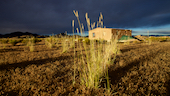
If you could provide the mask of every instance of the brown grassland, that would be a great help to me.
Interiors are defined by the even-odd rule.
[[[110,65],[108,71],[110,83],[111,91],[110,95],[104,86],[105,80],[106,79],[102,79],[99,88],[89,88],[84,85],[80,84],[79,73],[77,70],[76,72],[76,82],[73,86],[74,73],[74,47],[67,50],[69,51],[63,53],[62,42],[58,42],[57,46],[49,47],[46,44],[44,38],[42,41],[34,44],[34,49],[32,52],[29,50],[29,46],[27,46],[22,43],[18,43],[14,46],[8,43],[6,44],[0,44],[0,96],[30,96],[34,95],[45,96],[68,96],[66,95],[75,96],[79,95],[82,96],[91,96],[98,95],[96,96],[111,95],[118,95],[122,96],[127,95],[135,95],[139,96],[144,95],[161,95],[166,96],[170,95],[170,42],[152,42],[150,45],[145,43],[140,43],[118,44],[120,49],[120,53],[116,55],[114,62]],[[75,59],[76,68],[79,68],[79,62]],[[79,53],[80,49],[76,47],[75,51]],[[87,47],[90,48],[90,46]],[[114,57],[114,55],[111,56]]]

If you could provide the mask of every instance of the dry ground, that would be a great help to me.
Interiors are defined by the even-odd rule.
[[[77,83],[73,86],[72,82],[73,78],[73,66],[74,62],[73,49],[71,49],[67,52],[62,54],[61,55],[62,49],[61,47],[57,47],[50,49],[45,46],[44,42],[40,42],[35,45],[35,52],[30,52],[28,47],[21,44],[17,44],[16,46],[12,46],[8,43],[5,48],[0,48],[0,95],[4,96],[19,95],[28,96],[37,95],[46,96],[50,95],[57,96],[69,95],[73,96],[80,95],[87,95],[85,96],[94,95],[106,95],[105,88],[101,87],[98,89],[89,89],[84,86],[79,84],[79,80],[77,76]],[[112,95],[138,95],[136,96],[145,95],[166,95],[164,96],[170,95],[168,92],[170,92],[170,42],[162,42],[160,43],[152,43],[151,45],[141,44],[120,45],[120,49],[122,53],[116,56],[115,62],[110,66],[109,70],[109,74],[111,86]]]

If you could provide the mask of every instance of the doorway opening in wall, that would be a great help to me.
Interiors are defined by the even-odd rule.
[[[93,37],[95,37],[95,33],[93,33]]]

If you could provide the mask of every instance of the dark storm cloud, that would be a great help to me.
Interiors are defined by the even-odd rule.
[[[97,21],[99,16],[100,12],[102,12],[104,16],[104,25],[108,27],[125,28],[148,27],[159,26],[163,25],[170,24],[170,0],[104,0],[49,0],[1,0],[0,3],[0,32],[27,31],[33,32],[37,32],[39,34],[43,34],[43,33],[47,34],[56,33],[60,33],[66,31],[72,32],[71,31],[71,22],[73,19],[77,22],[76,18],[73,13],[73,10],[78,10],[81,22],[85,24],[86,26],[85,17],[85,13],[88,12],[89,14],[89,18],[91,19],[91,23]],[[76,28],[79,25],[76,22]]]

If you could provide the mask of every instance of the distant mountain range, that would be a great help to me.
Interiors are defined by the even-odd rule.
[[[48,37],[53,35],[54,34],[45,35],[41,35],[35,34],[28,32],[22,32],[18,31],[16,32],[12,32],[8,34],[2,35],[4,34],[0,34],[0,38],[11,38],[15,37],[20,38],[26,38],[28,36],[32,36],[40,38],[43,38]],[[53,36],[57,37],[66,36],[66,34],[64,33],[59,33],[61,34],[56,34]]]
[[[29,32],[22,32],[16,31],[18,32],[13,32],[9,34],[5,34],[5,35],[0,34],[0,38],[6,38],[19,37],[25,35],[32,36],[36,36],[34,37],[40,36],[38,34],[34,34]]]

